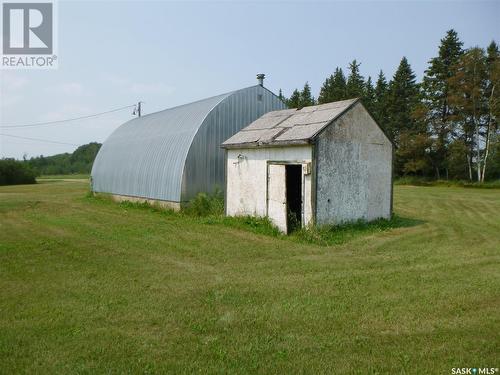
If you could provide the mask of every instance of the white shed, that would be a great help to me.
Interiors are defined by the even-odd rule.
[[[226,172],[225,211],[228,216],[267,216],[281,230],[286,233],[301,226],[345,223],[362,219],[369,221],[379,218],[390,218],[392,210],[392,168],[393,146],[390,140],[358,99],[353,99],[298,109],[279,110],[267,113],[225,141],[221,146],[226,149]]]

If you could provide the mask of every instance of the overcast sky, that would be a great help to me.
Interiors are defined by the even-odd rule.
[[[380,68],[391,77],[402,56],[406,56],[420,80],[430,58],[436,55],[439,42],[449,28],[455,28],[466,47],[485,46],[492,40],[500,41],[500,2],[457,2],[453,1],[439,2],[297,2],[251,3],[218,2],[186,3],[158,2],[80,2],[60,1],[58,22],[59,66],[58,70],[1,71],[0,122],[3,126],[58,120],[96,113],[144,101],[144,112],[148,113],[256,84],[255,73],[266,73],[265,86],[275,92],[282,88],[285,96],[308,80],[316,97],[323,80],[338,66],[345,68],[354,59],[361,61],[361,74],[375,78]],[[131,118],[131,109],[96,118],[36,128],[1,129],[1,133],[63,142],[80,145],[93,141],[103,142],[120,124]],[[47,155],[73,151],[76,147],[0,136],[0,154],[4,157]]]

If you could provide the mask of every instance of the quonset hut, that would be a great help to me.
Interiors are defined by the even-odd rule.
[[[155,203],[179,210],[181,202],[186,202],[200,192],[212,193],[217,187],[224,189],[224,153],[220,146],[222,142],[267,112],[286,108],[285,104],[274,94],[262,86],[263,75],[259,77],[260,84],[143,116],[128,121],[115,130],[103,144],[95,160],[91,174],[91,187],[94,192],[111,194],[114,199]]]

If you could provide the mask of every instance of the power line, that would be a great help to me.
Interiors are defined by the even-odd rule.
[[[9,137],[23,139],[29,140],[36,141],[51,143],[65,145],[78,146],[80,145],[69,143],[56,141],[43,139],[27,137],[18,136],[7,134],[0,133],[0,136],[4,136]]]
[[[45,122],[34,123],[30,124],[14,125],[0,125],[0,128],[17,128],[30,127],[45,126],[63,123],[73,121],[91,118],[106,114],[123,110],[129,108],[135,107],[135,103],[134,105],[130,105],[114,109],[107,111],[89,115],[73,118],[61,120]]]

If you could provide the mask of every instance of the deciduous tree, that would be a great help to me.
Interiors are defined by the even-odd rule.
[[[487,86],[487,74],[486,56],[484,50],[478,47],[474,47],[464,53],[454,68],[453,74],[448,81],[450,93],[449,92],[448,101],[451,107],[456,113],[455,120],[462,125],[462,133],[465,142],[468,146],[469,178],[472,179],[473,167],[474,163],[476,167],[477,181],[481,181],[481,176],[483,161],[483,152],[482,147],[485,131],[488,126],[488,107],[485,94]]]

